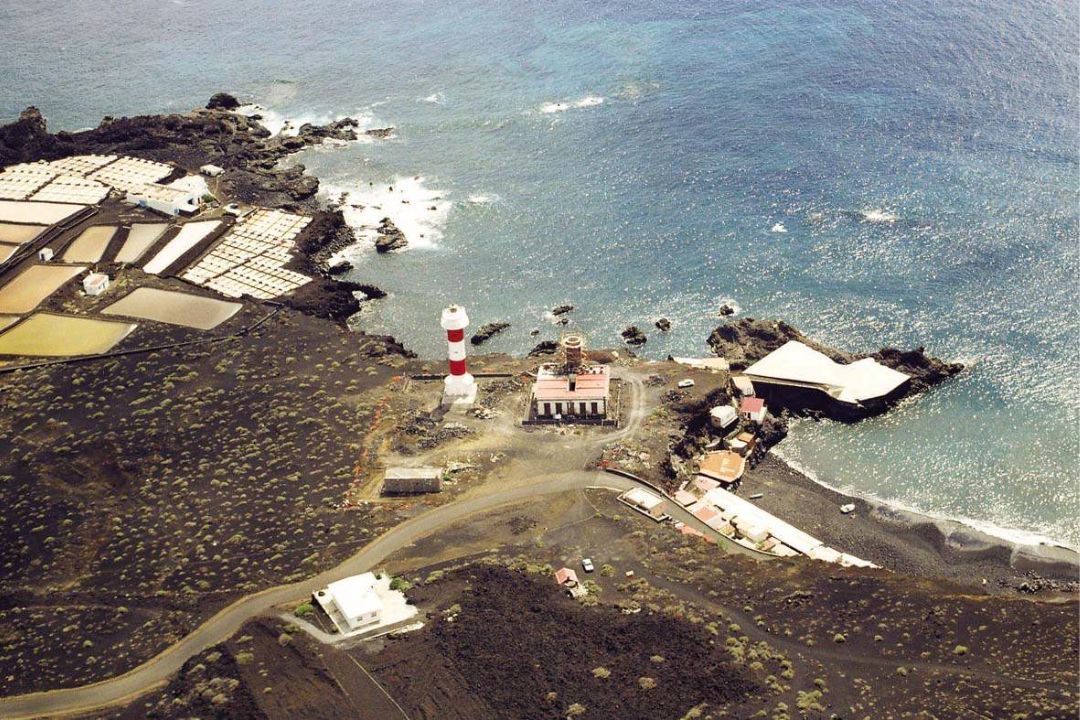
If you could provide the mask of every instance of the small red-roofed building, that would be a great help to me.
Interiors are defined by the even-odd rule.
[[[763,398],[757,397],[742,397],[740,404],[740,415],[744,418],[752,422],[760,424],[764,422],[765,417],[767,413],[767,408]]]
[[[571,568],[563,567],[554,573],[557,584],[561,586],[578,583],[578,579],[575,571]]]

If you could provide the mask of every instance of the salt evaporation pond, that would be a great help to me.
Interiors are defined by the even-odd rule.
[[[206,330],[214,328],[237,313],[242,307],[241,303],[223,301],[191,294],[144,287],[140,287],[125,297],[104,309],[103,314],[133,317]]]
[[[73,356],[106,353],[135,329],[136,324],[43,313],[38,313],[0,335],[0,355],[25,356]]]

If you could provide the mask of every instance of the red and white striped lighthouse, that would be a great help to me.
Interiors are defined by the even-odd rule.
[[[476,383],[474,377],[467,371],[466,350],[464,332],[470,321],[464,308],[453,304],[443,310],[440,323],[447,335],[449,373],[444,380],[443,404],[470,404],[474,402],[476,393]]]

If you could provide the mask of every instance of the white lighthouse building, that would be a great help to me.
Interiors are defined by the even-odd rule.
[[[467,371],[465,336],[464,330],[470,323],[464,307],[452,305],[442,311],[440,325],[446,332],[448,347],[448,357],[449,373],[444,380],[443,405],[471,405],[475,400],[477,388],[474,377]]]

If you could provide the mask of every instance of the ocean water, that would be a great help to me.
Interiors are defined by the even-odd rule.
[[[829,484],[1018,534],[1078,544],[1077,362],[1078,10],[1073,2],[787,0],[783,2],[626,1],[482,2],[400,0],[394,3],[191,0],[160,2],[0,2],[0,117],[9,118],[30,103],[40,106],[54,129],[93,126],[102,116],[190,109],[221,88],[264,106],[275,123],[356,115],[368,126],[395,125],[395,139],[314,149],[300,158],[335,198],[348,191],[349,219],[361,226],[392,216],[411,238],[409,251],[379,258],[366,243],[351,252],[356,277],[389,290],[392,297],[359,320],[363,328],[394,333],[424,355],[443,352],[437,312],[451,300],[466,304],[474,323],[508,319],[514,326],[489,349],[520,353],[556,331],[545,314],[557,302],[575,303],[574,319],[594,347],[615,345],[621,328],[635,322],[649,334],[645,355],[701,354],[722,300],[735,300],[744,316],[784,318],[823,341],[854,350],[916,345],[971,366],[962,377],[878,419],[855,425],[799,422],[782,453]],[[667,336],[651,328],[660,315],[673,320]]]

